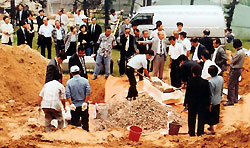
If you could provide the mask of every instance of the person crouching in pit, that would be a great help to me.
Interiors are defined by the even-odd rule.
[[[88,102],[90,98],[90,94],[91,92],[89,82],[87,79],[80,76],[80,68],[76,65],[75,65],[71,67],[70,71],[73,77],[69,80],[67,81],[66,88],[66,97],[68,102],[69,102],[71,110],[71,116],[72,116],[71,120],[71,124],[77,127],[81,116],[81,121],[82,121],[81,125],[84,130],[89,131],[89,123]]]
[[[137,55],[130,59],[130,60],[127,64],[126,70],[126,74],[129,80],[130,86],[128,91],[127,100],[131,100],[133,98],[134,101],[138,95],[138,92],[136,88],[136,84],[137,84],[134,73],[136,69],[137,70],[138,70],[142,68],[144,69],[144,73],[149,79],[151,82],[151,77],[150,77],[148,72],[147,69],[147,60],[152,59],[150,58],[154,55],[154,51],[150,50],[149,50],[144,53],[146,54],[141,54]]]

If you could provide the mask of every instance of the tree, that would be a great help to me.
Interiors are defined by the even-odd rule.
[[[226,15],[225,16],[227,28],[230,28],[231,27],[232,19],[233,21],[233,16],[235,8],[235,6],[240,2],[236,0],[232,0],[229,4],[224,4],[224,11]]]
[[[191,0],[190,3],[190,5],[194,5],[194,0]]]

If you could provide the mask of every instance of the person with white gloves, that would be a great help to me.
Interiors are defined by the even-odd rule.
[[[87,79],[80,76],[80,68],[77,66],[75,65],[70,68],[70,72],[72,75],[74,77],[67,81],[66,88],[66,96],[68,103],[69,101],[71,112],[71,124],[75,126],[79,126],[78,124],[81,116],[81,126],[84,130],[89,131],[89,123],[88,102],[90,98],[90,94],[91,92],[89,82]]]

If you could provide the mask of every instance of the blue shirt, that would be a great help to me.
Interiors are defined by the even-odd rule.
[[[90,95],[91,92],[90,89],[89,81],[88,80],[84,78],[79,75],[75,75],[74,77],[67,81],[66,88],[66,98],[71,98],[71,99],[73,103],[76,107],[81,107],[85,100],[86,96],[86,95]]]

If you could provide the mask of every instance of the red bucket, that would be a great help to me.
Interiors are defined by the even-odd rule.
[[[173,123],[169,123],[169,135],[178,135],[179,131],[179,130],[181,126],[179,123],[171,122]]]
[[[134,126],[132,126],[130,127],[129,140],[133,141],[138,142],[142,132],[142,129],[140,127]]]

